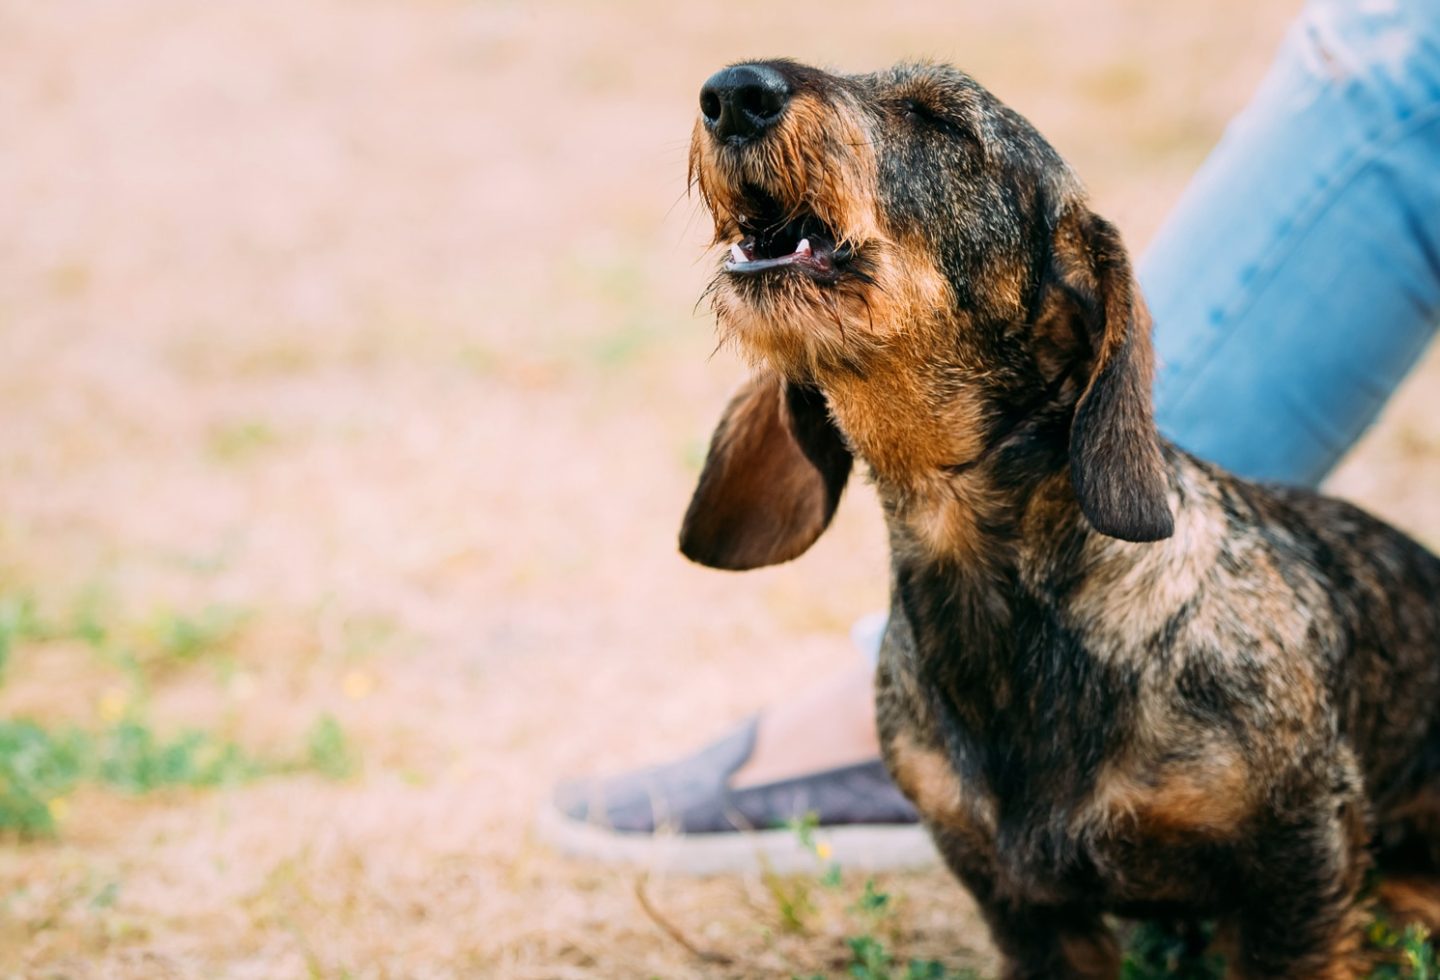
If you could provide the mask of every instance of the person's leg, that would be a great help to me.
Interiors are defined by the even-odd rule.
[[[1269,76],[1195,177],[1141,262],[1138,273],[1154,314],[1156,348],[1161,362],[1156,394],[1161,430],[1182,446],[1247,478],[1317,485],[1368,426],[1429,341],[1440,319],[1440,5],[1428,0],[1312,1],[1289,33]]]
[[[1139,264],[1141,281],[1154,314],[1156,345],[1162,363],[1157,385],[1157,417],[1167,437],[1247,478],[1317,484],[1369,424],[1433,335],[1440,315],[1440,5],[1431,0],[1312,0],[1283,45],[1271,74],[1214,151]],[[743,751],[727,757],[719,789],[802,776],[811,786],[823,786],[823,767],[855,772],[841,757],[878,754],[870,711],[871,667],[861,663],[823,686],[767,711],[748,734]]]
[[[874,715],[873,668],[872,648],[865,648],[866,657],[847,670],[822,679],[763,713],[757,726],[755,747],[748,761],[730,777],[730,785],[738,787],[761,785],[806,772],[818,772],[848,765],[878,756],[878,740]],[[878,639],[873,651],[878,652]]]

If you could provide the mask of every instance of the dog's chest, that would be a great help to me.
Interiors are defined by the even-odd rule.
[[[958,867],[977,863],[992,868],[999,888],[1030,901],[1046,903],[1094,902],[1116,910],[1166,905],[1184,909],[1206,909],[1218,892],[1237,832],[1250,812],[1248,796],[1239,784],[1244,768],[1226,763],[1213,769],[1157,771],[1106,766],[1094,780],[1030,778],[1016,772],[999,781],[968,760],[955,760],[942,750],[920,750],[911,736],[896,739],[897,777],[930,825],[947,831],[939,838]]]
[[[1101,899],[1112,908],[1143,902],[1162,902],[1191,907],[1207,906],[1254,806],[1240,765],[1227,758],[1213,767],[1189,765],[1167,771],[1122,771],[1116,766],[1100,775],[1085,798],[1069,805],[1031,808],[1006,814],[1004,801],[996,806],[1001,815],[994,838],[998,862],[1015,887],[1049,899]]]
[[[1215,891],[1216,860],[1250,811],[1246,768],[1237,747],[1221,736],[1210,742],[1185,722],[1185,710],[1168,685],[1127,659],[1098,655],[1088,640],[1042,603],[1010,593],[1007,622],[986,632],[984,617],[973,613],[968,624],[954,621],[960,605],[929,582],[901,571],[897,585],[905,622],[886,651],[887,670],[900,678],[894,695],[912,702],[896,716],[917,720],[914,728],[892,727],[889,754],[898,780],[930,824],[948,829],[943,846],[964,850],[959,866],[976,861],[993,868],[1006,889],[1038,901],[1103,901],[1109,908],[1155,902],[1201,907]],[[1175,744],[1156,744],[1156,731],[1172,734]]]

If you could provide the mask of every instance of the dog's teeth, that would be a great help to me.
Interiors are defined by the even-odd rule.
[[[733,261],[737,263],[744,263],[748,261],[748,257],[742,247],[737,243],[733,243],[730,247],[730,255]]]
[[[806,256],[811,255],[812,249],[808,238],[800,240],[795,249],[796,254],[804,255]]]

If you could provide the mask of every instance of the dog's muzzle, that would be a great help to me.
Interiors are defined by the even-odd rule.
[[[765,65],[739,65],[722,69],[707,80],[701,90],[700,107],[705,126],[717,140],[730,145],[738,146],[759,138],[782,118],[791,96],[791,86],[780,72]]]

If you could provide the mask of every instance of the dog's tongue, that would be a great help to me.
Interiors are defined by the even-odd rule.
[[[771,258],[753,259],[749,250],[741,243],[733,243],[730,248],[730,259],[726,264],[726,270],[734,272],[756,272],[804,261],[821,268],[827,268],[829,264],[827,257],[817,257],[808,238],[802,238],[790,254]]]

